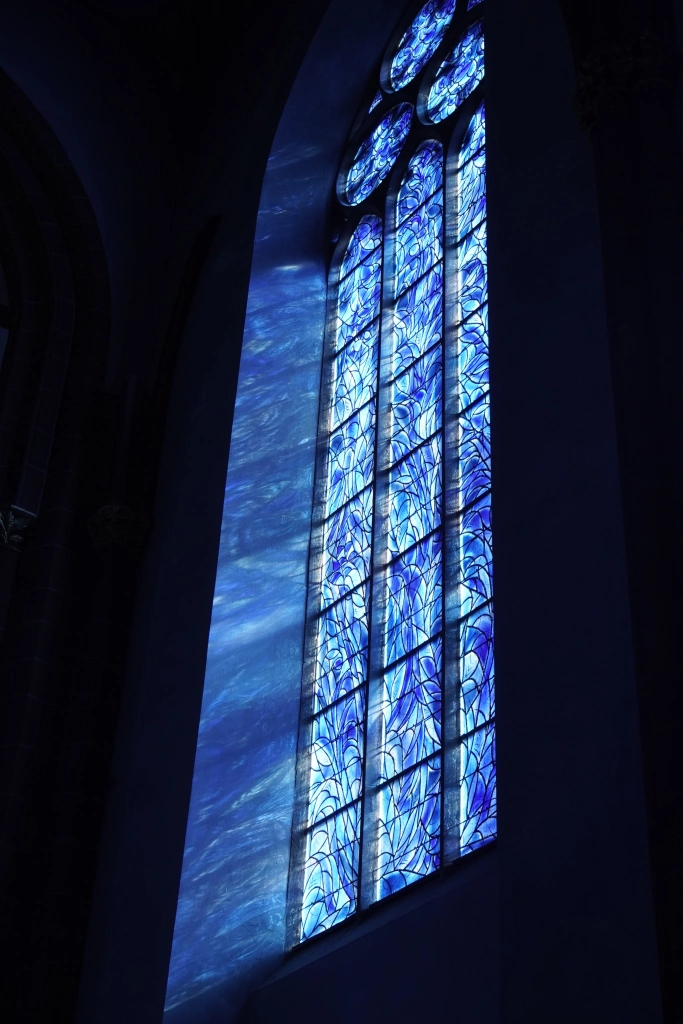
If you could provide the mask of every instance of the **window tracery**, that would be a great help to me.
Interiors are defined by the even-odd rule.
[[[492,562],[488,371],[483,4],[476,0],[429,0],[416,13],[385,60],[382,83],[349,147],[338,178],[337,198],[349,215],[349,227],[332,268],[318,440],[318,465],[309,577],[309,603],[298,775],[302,812],[294,834],[292,871],[300,881],[291,888],[297,903],[295,944],[328,929],[361,908],[437,870],[442,865],[492,840],[496,830],[493,676]]]

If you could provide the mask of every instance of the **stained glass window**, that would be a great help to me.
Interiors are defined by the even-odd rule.
[[[483,1],[431,0],[416,13],[389,59],[393,94],[423,73],[427,102],[422,121],[433,126],[427,139],[409,96],[399,101],[377,122],[371,115],[385,95],[380,88],[367,115],[368,125],[343,162],[336,194],[349,223],[330,274],[330,311],[322,387],[298,781],[301,812],[293,840],[293,943],[304,941],[493,839],[496,835],[490,434],[489,423]]]

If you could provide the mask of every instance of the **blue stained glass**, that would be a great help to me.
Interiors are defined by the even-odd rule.
[[[394,381],[392,392],[392,430],[391,439],[392,461],[396,462],[440,428],[442,415],[442,360],[441,345],[437,346]]]
[[[384,734],[382,758],[382,780],[386,781],[436,753],[441,747],[441,671],[442,643],[439,638],[413,654],[384,676],[384,702],[382,707]]]
[[[485,145],[485,105],[482,103],[472,118],[468,126],[460,152],[458,162],[460,168],[480,149]]]
[[[359,588],[336,603],[322,614],[319,620],[316,657],[315,690],[315,711],[319,710],[338,698],[362,685],[366,680],[368,636],[368,586],[364,583]]]
[[[397,375],[442,337],[442,302],[443,264],[439,263],[396,301],[394,316],[394,374]]]
[[[379,329],[379,321],[375,320],[371,325],[351,340],[338,354],[335,361],[335,379],[333,389],[333,404],[332,427],[336,427],[350,416],[352,412],[364,405],[375,395],[376,387],[377,353]]]
[[[442,587],[441,542],[440,531],[436,533],[393,561],[388,570],[387,591],[386,664],[394,662],[440,632],[442,624]]]
[[[467,10],[469,10],[473,8],[481,2],[481,0],[468,0]]]
[[[459,708],[459,726],[461,734],[469,733],[492,720],[495,714],[493,628],[493,612],[491,606],[483,607],[459,624],[460,660],[459,669],[460,685]]]
[[[359,855],[360,807],[356,803],[312,828],[308,836],[304,880],[301,938],[306,939],[325,930],[349,916],[356,910]]]
[[[485,149],[481,149],[459,172],[458,177],[457,201],[458,205],[458,225],[457,240],[461,239],[486,216],[486,158]]]
[[[382,241],[382,221],[377,215],[368,215],[360,219],[349,241],[342,263],[339,276],[341,280],[364,259],[380,246]]]
[[[496,775],[495,752],[495,726],[488,725],[463,740],[461,745],[462,777],[460,792],[461,810],[461,852],[466,853],[479,847],[494,837],[496,832]]]
[[[328,516],[371,482],[373,473],[374,448],[375,400],[355,413],[330,435],[329,452],[327,507]]]
[[[460,416],[459,466],[460,472],[459,505],[462,509],[491,489],[489,400],[486,396]]]
[[[371,113],[378,106],[382,99],[382,94],[381,90],[378,90],[373,99],[368,109],[368,114]]]
[[[381,249],[376,249],[357,266],[340,282],[338,297],[338,319],[339,323],[337,340],[338,349],[369,324],[379,313],[381,282]]]
[[[365,689],[361,688],[322,712],[313,719],[309,803],[309,823],[313,824],[333,814],[360,797],[362,780],[363,736],[365,700]]]
[[[440,43],[452,19],[455,10],[456,0],[429,0],[417,15],[401,39],[391,65],[390,78],[392,88],[398,90],[410,82],[426,64]]]
[[[370,567],[373,488],[367,488],[333,515],[326,524],[325,529],[322,593],[323,604],[328,605],[354,589],[368,577]]]
[[[440,863],[440,798],[441,782],[440,759],[435,759],[419,766],[386,785],[380,792],[380,821],[378,863],[380,898],[391,893],[436,870]]]
[[[369,196],[389,173],[400,151],[411,126],[414,108],[408,103],[401,103],[390,110],[362,143],[357,152],[346,178],[345,189],[345,197],[349,204],[357,205]]]
[[[484,39],[483,22],[480,20],[470,27],[441,66],[429,92],[427,103],[427,113],[432,122],[438,123],[453,113],[471,93],[484,76]]]
[[[390,473],[389,551],[392,556],[408,548],[434,530],[441,522],[442,468],[441,437],[438,433],[426,444],[419,447],[393,468]]]
[[[460,564],[459,569],[459,593],[460,615],[465,616],[492,598],[493,586],[491,527],[491,503],[490,495],[470,508],[462,517],[459,532]]]
[[[488,390],[489,382],[488,337],[488,305],[483,305],[462,326],[459,333],[458,376],[460,407],[464,408],[479,399]]]
[[[463,320],[487,300],[487,277],[486,222],[484,221],[469,234],[457,249],[457,262],[458,302],[459,308],[458,319]]]
[[[422,144],[411,159],[400,187],[397,206],[397,219],[399,224],[414,213],[428,198],[441,189],[443,182],[443,156],[441,144],[433,140]]]
[[[413,284],[432,266],[442,258],[442,227],[443,195],[440,191],[430,198],[399,226],[396,239],[396,260],[397,272],[396,293],[400,294]]]

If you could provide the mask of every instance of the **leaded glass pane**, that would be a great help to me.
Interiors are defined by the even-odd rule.
[[[379,319],[375,321],[349,341],[336,357],[334,368],[335,376],[332,399],[333,403],[333,415],[332,426],[336,427],[350,416],[352,412],[366,404],[375,396],[376,390],[377,362],[377,352],[379,333]]]
[[[421,540],[441,524],[442,470],[442,459],[441,436],[439,432],[429,442],[418,447],[393,467],[390,472],[390,490],[392,497],[389,516],[389,550],[391,555],[399,553]]]
[[[442,605],[441,536],[438,530],[434,535],[421,542],[391,563],[388,571],[387,590],[387,664],[391,664],[439,633],[442,627]]]
[[[380,796],[380,829],[378,862],[380,899],[437,869],[440,863],[440,830],[441,778],[440,759],[438,757],[405,773],[383,787]]]
[[[356,205],[368,197],[389,173],[400,151],[411,126],[414,108],[408,103],[401,103],[390,110],[359,147],[346,178],[344,195],[349,204]]]
[[[460,571],[459,576],[459,599],[460,615],[464,616],[492,598],[493,588],[491,531],[491,505],[490,494],[464,512],[459,525]]]
[[[473,228],[483,220],[486,215],[486,201],[485,150],[481,149],[460,171],[458,177],[457,201],[458,205],[458,239],[462,239]]]
[[[340,281],[338,301],[338,327],[337,348],[341,347],[365,328],[378,316],[381,285],[381,249],[375,249],[359,263]]]
[[[495,726],[491,724],[485,726],[463,740],[461,746],[462,767],[461,800],[461,852],[467,852],[481,846],[496,835],[496,795]]]
[[[382,241],[382,223],[379,217],[371,215],[362,218],[355,229],[346,249],[342,262],[340,273],[340,281],[374,250],[378,250]],[[381,260],[381,253],[377,255]]]
[[[373,110],[378,106],[382,99],[382,94],[381,90],[378,90],[373,99],[368,109],[368,113],[372,113]]]
[[[459,639],[460,651],[459,669],[458,673],[461,681],[460,688],[459,726],[461,734],[466,734],[491,721],[495,713],[493,638],[493,613],[490,605],[480,609],[461,622]]]
[[[400,189],[397,206],[397,220],[399,224],[409,216],[430,197],[441,190],[443,183],[443,169],[442,148],[439,142],[432,140],[421,145],[411,159]]]
[[[488,394],[464,412],[460,418],[460,439],[458,450],[460,477],[459,500],[460,507],[465,507],[491,489],[490,435],[489,401]]]
[[[470,233],[458,247],[456,253],[458,269],[458,302],[459,312],[458,319],[465,319],[487,300],[487,253],[486,220]]]
[[[374,400],[353,415],[331,434],[329,447],[328,496],[327,505],[328,515],[333,512],[371,482],[373,471],[375,427],[375,404]]]
[[[461,167],[476,153],[485,146],[485,107],[483,103],[472,118],[468,126],[459,156],[458,161],[458,166]]]
[[[395,333],[393,371],[397,375],[442,338],[442,327],[443,264],[439,263],[396,301],[394,313],[394,329]]]
[[[441,679],[442,641],[437,639],[410,655],[396,667],[385,674],[383,681],[384,690],[382,711],[384,735],[381,776],[383,781],[388,780],[438,752],[441,745]]]
[[[441,189],[418,208],[401,223],[397,231],[396,247],[397,263],[397,277],[396,290],[399,295],[417,281],[431,267],[442,259],[442,217],[443,195]]]
[[[368,585],[361,585],[357,590],[341,599],[323,613],[320,618],[317,639],[315,701],[314,710],[318,710],[364,683],[367,675],[368,625]]]
[[[369,574],[370,563],[373,490],[370,486],[337,511],[326,523],[325,531],[322,596],[324,605],[331,604],[361,584]]]
[[[461,328],[459,333],[458,376],[460,405],[464,408],[481,398],[488,389],[489,383],[488,338],[488,306],[484,305],[476,310]]]
[[[408,84],[426,64],[440,43],[452,19],[455,10],[456,0],[429,0],[415,18],[401,39],[391,65],[390,78],[392,87],[397,90]]]
[[[392,422],[391,445],[393,462],[401,459],[414,448],[433,435],[441,427],[442,413],[442,360],[441,345],[437,346],[394,381],[392,392]]]
[[[483,22],[479,21],[472,25],[442,64],[430,90],[427,102],[427,113],[431,121],[437,123],[451,115],[471,93],[484,76],[484,41]]]
[[[365,695],[365,688],[360,688],[347,697],[335,703],[317,715],[313,722],[311,762],[311,778],[309,804],[309,821],[313,824],[335,813],[358,798],[361,792]]]
[[[359,860],[360,806],[356,803],[314,826],[308,834],[304,879],[301,938],[307,939],[343,920],[356,910]]]

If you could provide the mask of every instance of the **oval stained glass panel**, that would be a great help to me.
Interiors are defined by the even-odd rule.
[[[413,111],[412,104],[402,102],[390,110],[363,142],[356,153],[344,184],[343,197],[350,205],[357,205],[367,198],[389,173],[399,153],[411,126]]]
[[[472,92],[476,86],[484,78],[484,39],[483,22],[479,21],[472,25],[442,64],[429,92],[427,103],[427,115],[432,122],[438,123],[452,114]]]
[[[422,69],[435,51],[442,39],[452,19],[455,10],[456,0],[430,0],[420,11],[402,37],[391,64],[390,75],[391,88],[397,90],[408,84]]]

